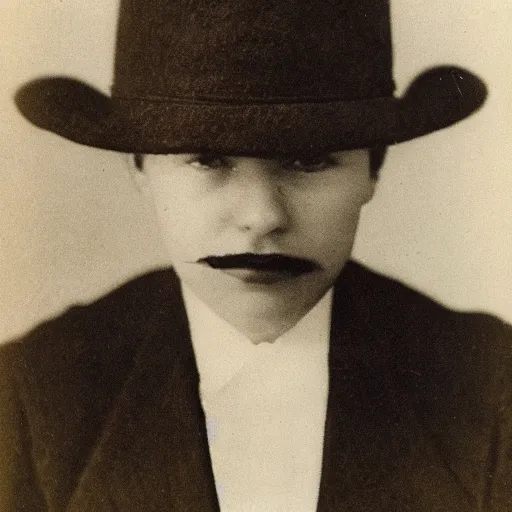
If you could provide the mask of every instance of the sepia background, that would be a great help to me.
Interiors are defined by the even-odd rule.
[[[1,146],[0,229],[0,341],[18,335],[45,318],[61,311],[72,303],[91,300],[138,273],[167,263],[149,207],[143,202],[129,176],[127,156],[80,146],[33,127],[18,114],[11,99],[18,85],[38,75],[64,74],[78,77],[108,93],[112,75],[117,0],[47,0],[35,3],[24,0],[1,0],[2,30],[0,37],[0,134]],[[511,36],[512,4],[507,0],[392,0],[392,7],[396,80],[399,94],[418,71],[441,62],[462,65],[486,78],[491,94],[483,110],[456,127],[391,148],[374,200],[364,212],[353,256],[373,268],[400,279],[455,308],[491,311],[512,322],[512,81]]]

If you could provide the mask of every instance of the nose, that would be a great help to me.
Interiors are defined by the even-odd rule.
[[[232,192],[235,205],[232,214],[237,228],[243,231],[250,232],[253,236],[261,237],[273,233],[279,233],[285,231],[288,226],[289,220],[286,203],[286,198],[283,192],[283,187],[270,161],[253,158],[239,158],[235,166],[235,188]]]

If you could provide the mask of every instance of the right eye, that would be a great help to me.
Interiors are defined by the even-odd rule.
[[[315,173],[330,169],[337,164],[331,155],[315,155],[317,156],[294,158],[287,160],[282,163],[283,168],[289,171],[292,171],[308,173]]]
[[[230,164],[226,158],[220,155],[210,154],[201,154],[199,155],[194,155],[187,163],[193,167],[202,170],[220,170],[232,168]]]

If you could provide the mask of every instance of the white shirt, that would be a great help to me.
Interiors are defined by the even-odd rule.
[[[185,287],[183,292],[200,379],[200,395],[206,418],[209,447],[219,502],[222,512],[247,512],[251,511],[280,512],[312,512],[316,510],[321,473],[323,442],[328,390],[328,357],[332,291],[328,292],[321,301],[293,327],[272,343],[255,344],[218,316]]]

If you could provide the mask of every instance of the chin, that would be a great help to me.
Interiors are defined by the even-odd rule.
[[[254,343],[267,342],[272,342],[292,327],[308,312],[309,308],[290,307],[289,301],[267,300],[261,298],[257,300],[248,300],[235,302],[228,304],[217,304],[215,307],[216,313],[242,333]]]
[[[273,324],[295,322],[310,310],[322,297],[331,286],[335,278],[321,271],[285,280],[272,284],[261,284],[244,282],[226,274],[206,268],[201,268],[199,272],[189,273],[182,272],[180,276],[196,295],[221,317],[233,324],[243,322],[266,322]]]
[[[301,286],[288,282],[279,286],[261,287],[240,290],[232,293],[217,302],[217,307],[221,306],[230,310],[230,317],[249,318],[259,322],[267,321],[272,324],[295,322],[308,312],[322,297],[329,287],[321,286],[314,287],[301,282]]]

